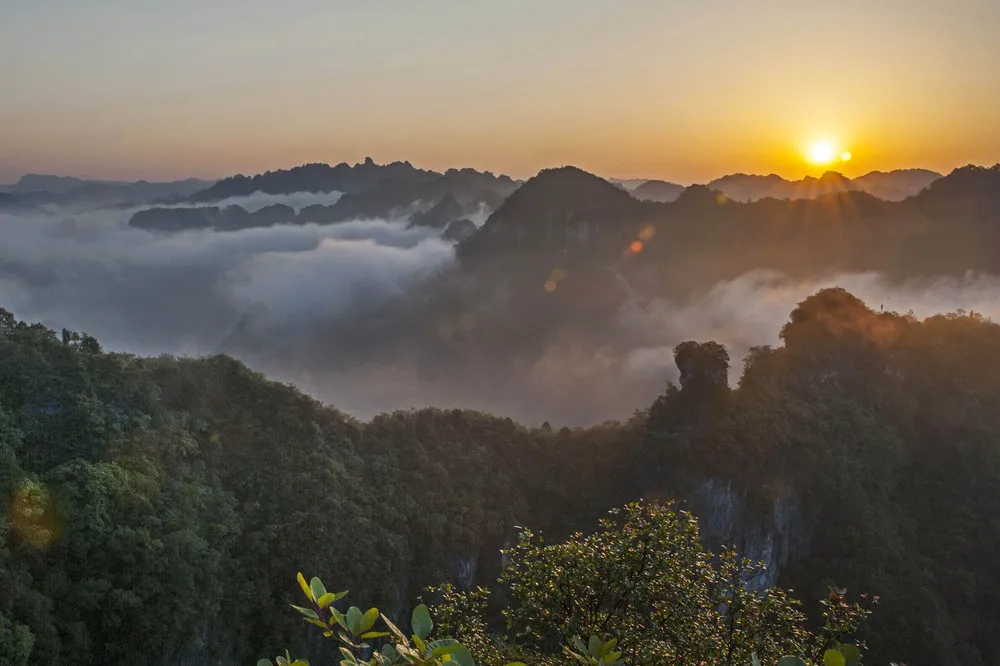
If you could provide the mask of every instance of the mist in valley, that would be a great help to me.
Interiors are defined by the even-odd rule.
[[[763,268],[678,299],[657,296],[625,302],[600,338],[572,323],[563,324],[537,349],[512,339],[502,354],[475,345],[485,321],[475,313],[490,304],[471,303],[430,341],[411,326],[435,315],[422,309],[430,291],[456,266],[455,247],[432,228],[409,226],[405,211],[398,218],[357,220],[331,225],[284,225],[224,232],[203,229],[164,235],[128,227],[131,210],[100,210],[72,214],[52,209],[34,213],[0,213],[0,305],[24,320],[89,333],[110,350],[147,355],[165,354],[199,356],[228,352],[276,380],[289,383],[361,419],[392,410],[426,406],[476,408],[531,424],[582,425],[624,417],[650,403],[676,375],[672,348],[684,340],[715,340],[726,346],[731,358],[731,383],[738,381],[742,359],[753,345],[779,345],[778,332],[796,304],[825,286],[842,286],[873,307],[922,317],[963,308],[995,319],[1000,317],[1000,282],[991,275],[889,281],[878,273],[830,274],[803,281]],[[219,202],[252,210],[279,203],[295,208],[335,202],[339,194],[256,195]],[[466,340],[460,356],[451,357],[456,332]]]

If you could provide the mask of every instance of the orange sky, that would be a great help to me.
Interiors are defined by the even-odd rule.
[[[833,167],[849,175],[912,166],[946,171],[963,164],[1000,162],[1000,3],[995,0],[842,0],[838,2],[709,0],[703,2],[559,0],[482,3],[428,0],[419,3],[306,0],[122,3],[115,0],[45,0],[18,4],[0,28],[0,75],[0,89],[11,92],[0,101],[0,182],[14,181],[23,172],[51,172],[99,178],[156,179],[255,172],[314,161],[407,160],[424,167],[473,166],[525,177],[546,166],[573,164],[608,176],[661,178],[689,184],[737,171],[800,176],[825,170],[803,160],[809,142],[828,137],[853,153],[851,162]]]

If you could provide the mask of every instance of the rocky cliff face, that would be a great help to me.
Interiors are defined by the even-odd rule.
[[[703,540],[710,546],[734,546],[740,554],[754,561],[764,562],[765,568],[749,583],[753,589],[761,589],[775,585],[782,570],[792,560],[807,554],[811,538],[811,529],[806,523],[798,499],[790,492],[771,500],[769,507],[752,506],[747,493],[734,489],[731,483],[715,479],[708,479],[696,486],[688,501],[689,507],[698,518]]]

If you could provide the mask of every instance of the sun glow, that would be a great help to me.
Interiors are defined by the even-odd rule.
[[[839,141],[831,139],[819,139],[805,145],[804,156],[806,161],[814,165],[825,166],[837,161],[842,162],[849,162],[852,158],[852,153],[840,145]]]
[[[809,147],[808,156],[809,161],[818,165],[827,164],[832,161],[837,153],[833,143],[828,141],[820,141],[813,144]]]

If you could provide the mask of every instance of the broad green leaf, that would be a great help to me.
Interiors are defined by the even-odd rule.
[[[430,634],[433,628],[433,624],[426,604],[419,604],[413,611],[411,617],[411,627],[414,634],[424,639]]]
[[[761,662],[755,652],[752,656],[752,666],[761,666]]]
[[[587,646],[589,654],[596,658],[600,658],[602,655],[604,642],[596,635],[591,635]]]
[[[823,658],[824,666],[846,666],[846,660],[844,655],[840,650],[834,649],[830,649],[825,651]]]
[[[320,620],[311,618],[307,618],[306,621],[309,623],[324,629],[327,629],[328,627],[326,623]]]
[[[305,594],[310,601],[315,601],[315,599],[310,588],[301,572],[298,572],[297,577],[298,583]]]
[[[398,653],[393,645],[387,642],[381,649],[379,653],[386,663],[391,664],[397,662],[400,658]]]
[[[844,655],[847,666],[859,666],[861,659],[860,649],[856,646],[851,644],[840,644],[837,649]]]
[[[317,577],[313,577],[310,582],[310,588],[313,600],[317,600],[325,594],[326,594],[326,590],[321,580]]]
[[[345,618],[343,614],[335,608],[330,607],[331,617],[334,621],[342,627],[346,629],[347,627]],[[335,626],[331,624],[330,626]]]
[[[340,647],[340,652],[344,655],[345,659],[340,663],[354,664],[358,663],[354,655],[348,648],[344,647]]]
[[[287,661],[285,657],[278,655],[276,659],[278,666],[289,666],[289,664],[288,659]]]
[[[426,643],[420,636],[414,635],[413,639],[418,655],[424,654],[426,650]]]
[[[379,631],[370,631],[362,634],[359,638],[366,639],[380,638],[383,637],[391,635],[389,632]]]
[[[268,659],[261,659],[257,662],[257,666],[273,666],[272,662]]]
[[[318,620],[319,618],[318,614],[314,610],[294,605],[290,605],[295,609],[303,615],[309,618]]]
[[[378,609],[373,607],[364,613],[361,623],[360,630],[361,634],[370,630],[379,616],[379,612]]]
[[[457,640],[446,638],[433,641],[427,644],[425,651],[425,655],[439,657],[455,651],[462,646]]]
[[[329,607],[336,599],[336,595],[333,593],[326,593],[317,599],[317,605],[322,609]]]
[[[463,646],[450,653],[451,660],[462,666],[475,666],[475,662],[470,652]]]
[[[357,635],[361,633],[361,624],[363,620],[363,615],[359,608],[351,605],[346,614],[346,621],[348,630],[354,635]]]

